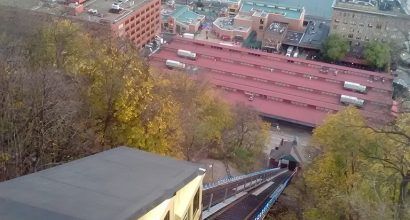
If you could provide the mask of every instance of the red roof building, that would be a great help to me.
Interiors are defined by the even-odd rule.
[[[197,72],[197,79],[206,80],[222,90],[221,94],[230,103],[244,103],[253,107],[261,113],[261,115],[307,126],[314,127],[322,123],[327,114],[334,113],[346,107],[341,102],[341,95],[353,97],[364,101],[360,109],[364,116],[370,120],[380,119],[389,117],[392,106],[392,83],[393,77],[387,74],[368,71],[284,56],[238,47],[209,42],[176,37],[168,44],[163,46],[161,50],[150,58],[151,64],[160,68],[166,68],[165,61],[172,60],[184,63],[186,72]],[[365,86],[366,92],[362,93],[344,88],[345,81]],[[177,49],[187,50],[196,54],[196,60],[188,59],[177,55]]]

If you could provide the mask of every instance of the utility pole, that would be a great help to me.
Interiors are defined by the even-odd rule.
[[[409,170],[405,176],[404,176],[400,185],[399,203],[398,210],[398,219],[400,220],[404,219],[404,212],[406,208],[405,206],[406,204],[406,197],[408,193],[408,184],[410,181],[410,172]]]

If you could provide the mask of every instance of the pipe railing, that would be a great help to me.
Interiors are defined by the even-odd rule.
[[[203,190],[205,190],[210,189],[218,186],[234,182],[248,178],[267,173],[280,169],[281,168],[272,168],[274,169],[269,169],[256,172],[244,175],[232,177],[226,177],[211,183],[205,184],[204,183]]]

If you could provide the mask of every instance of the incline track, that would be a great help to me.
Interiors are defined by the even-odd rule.
[[[229,220],[238,219],[248,219],[254,216],[261,207],[269,197],[287,178],[291,176],[292,173],[289,171],[281,174],[272,180],[273,184],[269,186],[269,187],[258,194],[254,195],[251,193],[256,191],[257,189],[252,190],[246,195],[216,213],[207,219]]]

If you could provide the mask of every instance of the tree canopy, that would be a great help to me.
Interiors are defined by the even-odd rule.
[[[388,44],[376,41],[368,42],[365,46],[364,53],[364,57],[367,62],[372,66],[378,69],[382,69],[384,68],[390,63],[391,59],[391,50],[389,45]]]
[[[310,219],[391,219],[395,218],[404,219],[409,216],[408,209],[410,201],[405,200],[401,192],[404,186],[402,184],[406,175],[410,170],[409,162],[410,154],[409,150],[410,144],[408,137],[410,127],[408,121],[408,115],[403,114],[394,124],[376,128],[368,126],[357,109],[350,107],[334,115],[329,116],[324,124],[314,130],[313,143],[321,152],[319,156],[315,158],[304,174],[307,190],[310,194],[309,198],[313,198],[313,202],[306,203],[305,218]]]
[[[205,83],[195,81],[185,74],[181,73],[169,74],[153,69],[138,55],[140,51],[131,44],[115,39],[103,39],[90,37],[78,26],[69,21],[63,20],[44,27],[34,36],[18,46],[22,51],[10,51],[8,37],[0,37],[0,55],[6,59],[0,60],[0,156],[0,181],[33,172],[120,145],[124,145],[164,155],[168,155],[187,160],[195,160],[210,156],[223,159],[226,163],[233,162],[245,169],[245,164],[252,165],[267,140],[266,132],[268,128],[253,110],[241,106],[233,107],[220,100],[216,90]]]
[[[333,61],[338,61],[344,58],[348,52],[349,52],[350,48],[348,41],[340,36],[335,34],[329,36],[326,40],[323,45],[323,53],[325,58],[330,60]]]

